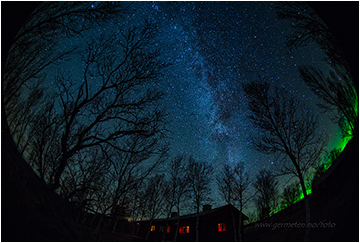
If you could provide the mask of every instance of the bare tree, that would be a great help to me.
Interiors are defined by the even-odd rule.
[[[251,197],[249,190],[250,183],[249,174],[245,172],[244,163],[238,160],[233,167],[228,162],[224,165],[223,169],[216,179],[217,184],[220,191],[223,199],[229,204],[233,204],[237,203],[240,211],[239,218],[239,226],[236,230],[235,223],[235,218],[233,214],[232,214],[234,229],[234,240],[242,241],[244,236],[242,221],[242,212],[246,204],[250,201]]]
[[[105,152],[104,146],[108,146],[119,152],[128,153],[141,153],[144,148],[158,145],[162,142],[165,135],[166,114],[164,109],[159,102],[164,95],[154,86],[160,77],[160,70],[166,66],[160,59],[160,52],[153,49],[152,39],[156,36],[157,28],[147,22],[143,26],[133,27],[123,31],[120,36],[115,33],[109,36],[97,36],[86,44],[83,58],[84,68],[82,77],[74,77],[66,76],[63,72],[59,72],[55,81],[58,87],[57,96],[59,100],[58,108],[61,112],[62,125],[61,148],[61,156],[58,162],[58,166],[50,187],[51,191],[58,188],[60,178],[70,158],[79,150],[99,146]],[[133,136],[138,136],[141,141],[146,141],[147,145],[143,145],[138,151],[131,151],[126,141]]]
[[[219,190],[221,194],[220,194],[222,198],[226,203],[230,204],[234,204],[234,193],[235,182],[234,184],[235,176],[235,172],[233,168],[231,167],[230,163],[225,163],[221,171],[219,172],[221,173],[216,176],[216,182]],[[236,241],[237,237],[237,233],[236,235],[237,230],[235,224],[235,217],[232,211],[231,212],[231,213],[233,221],[233,225],[234,229],[233,228],[234,236],[234,241]]]
[[[281,194],[282,204],[286,207],[287,207],[293,204],[298,200],[300,199],[299,183],[294,182],[294,183],[291,184],[286,186],[284,189],[283,193]]]
[[[95,199],[93,196],[95,191],[102,190],[103,182],[104,178],[108,172],[111,166],[102,152],[98,149],[91,149],[80,151],[73,156],[69,161],[69,163],[65,170],[63,178],[61,181],[60,193],[64,198],[73,202],[76,202],[80,205],[84,200]]]
[[[33,79],[50,65],[69,54],[71,52],[65,51],[59,53],[56,44],[65,36],[81,36],[84,31],[114,19],[119,16],[123,15],[129,11],[129,6],[122,3],[109,4],[108,2],[48,2],[44,2],[33,12],[26,23],[15,37],[14,43],[9,52],[5,70],[3,91],[5,108],[10,100],[20,95],[21,88],[26,84]]]
[[[287,41],[286,43],[290,50],[298,46],[305,46],[312,42],[316,43],[324,52],[326,56],[327,62],[334,66],[336,65],[345,67],[348,72],[349,70],[348,65],[342,56],[342,53],[333,35],[330,30],[316,13],[304,2],[278,2],[276,7],[278,18],[291,21],[293,32],[287,36]]]
[[[145,205],[146,211],[145,209],[145,214],[149,220],[149,226],[145,240],[146,239],[147,241],[150,234],[151,227],[153,220],[161,214],[163,210],[165,189],[166,188],[165,183],[164,176],[163,174],[159,174],[151,178],[148,183],[145,190],[145,198],[146,202]]]
[[[147,207],[146,189],[147,185],[147,181],[141,181],[131,195],[132,197],[131,210],[133,214],[133,219],[135,219],[138,221],[140,221],[136,228],[136,232],[133,233],[137,236],[142,225],[144,219],[146,219]]]
[[[137,187],[128,195],[129,201],[128,207],[130,212],[130,216],[133,221],[138,221],[139,223],[131,225],[133,226],[131,235],[138,235],[138,233],[142,223],[143,218],[144,220],[145,208],[145,202],[144,197],[145,193],[143,193],[144,187],[146,186],[143,186],[144,181],[140,181],[137,185]]]
[[[235,174],[234,170],[231,166],[230,163],[225,163],[222,169],[218,175],[216,177],[216,182],[219,190],[221,194],[220,194],[223,200],[228,204],[234,204],[234,195],[233,197],[234,191],[234,174]]]
[[[24,155],[31,138],[31,135],[28,134],[33,132],[29,131],[34,127],[34,123],[39,123],[37,118],[47,114],[49,107],[48,103],[54,103],[44,97],[44,88],[40,87],[41,79],[38,81],[28,85],[30,90],[29,91],[29,98],[15,97],[11,103],[7,108],[9,111],[7,114],[7,120],[11,127],[11,133],[17,146],[21,151],[22,155]],[[42,104],[38,104],[40,100],[43,100]]]
[[[163,164],[167,156],[167,145],[158,141],[150,145],[147,140],[137,136],[131,136],[126,142],[129,149],[126,153],[117,151],[116,149],[110,148],[112,152],[106,151],[104,152],[111,163],[110,171],[116,179],[115,190],[113,193],[113,197],[112,210],[114,210],[118,207],[126,207],[128,203],[127,200],[130,194],[134,193],[141,182],[151,175],[154,172]],[[113,231],[115,230],[119,217],[117,216]]]
[[[358,118],[358,96],[352,81],[347,72],[340,67],[338,67],[330,71],[330,75],[326,75],[321,71],[312,67],[300,66],[299,71],[302,78],[311,89],[323,102],[317,105],[325,112],[330,112],[336,109],[337,113],[333,118],[333,119],[341,129],[343,138],[350,138],[357,132]]]
[[[330,30],[314,11],[305,4],[298,2],[280,2],[277,6],[277,11],[279,19],[286,19],[292,21],[293,34],[287,37],[287,44],[291,50],[296,46],[305,46],[314,41],[325,53],[327,63],[330,63],[332,68],[328,75],[321,71],[310,66],[303,65],[299,67],[299,71],[302,78],[305,82],[318,97],[324,102],[318,105],[326,112],[336,110],[338,114],[333,118],[342,130],[343,138],[351,138],[357,130],[358,118],[358,96],[353,81],[348,63],[345,60],[339,46]]]
[[[100,216],[100,219],[95,229],[95,234],[96,238],[100,237],[103,230],[104,220],[107,215],[111,215],[112,198],[114,189],[114,182],[115,178],[108,174],[105,174],[101,186],[102,184],[102,190],[95,190],[93,196],[94,200],[91,201],[89,208],[96,214]]]
[[[186,195],[189,190],[188,186],[188,182],[186,174],[187,174],[187,170],[185,169],[186,161],[185,156],[179,155],[171,160],[167,170],[167,176],[165,202],[164,200],[165,206],[166,220],[165,224],[165,228],[162,241],[165,241],[166,230],[168,226],[168,221],[173,209],[176,208],[177,210],[178,216],[180,216],[181,205]],[[178,220],[177,227],[175,233],[174,240],[176,242],[179,225],[179,217]]]
[[[199,241],[199,218],[200,206],[205,202],[209,200],[209,196],[211,191],[210,183],[212,182],[212,176],[214,172],[213,167],[209,164],[199,161],[195,160],[193,157],[189,157],[187,166],[188,172],[188,177],[191,194],[191,198],[195,209],[197,214],[196,225],[196,241]]]
[[[243,85],[244,92],[249,100],[248,107],[251,112],[249,117],[260,132],[257,136],[252,138],[252,146],[259,151],[269,154],[275,154],[279,155],[280,161],[283,161],[281,171],[282,174],[292,174],[299,178],[300,184],[305,198],[306,216],[306,223],[310,223],[310,208],[304,178],[307,171],[312,167],[318,163],[321,158],[326,141],[323,137],[318,135],[316,132],[318,125],[317,120],[314,115],[309,112],[296,100],[290,95],[286,94],[280,90],[270,90],[270,85],[260,80],[257,82],[252,82]],[[309,229],[306,229],[305,240],[308,240]]]
[[[42,112],[39,112],[33,115],[31,122],[28,126],[28,136],[26,144],[22,144],[23,153],[29,154],[28,156],[30,164],[33,168],[38,173],[40,177],[45,183],[49,183],[54,172],[56,167],[56,162],[60,156],[59,140],[58,139],[60,135],[59,131],[59,127],[58,118],[54,108],[54,101],[50,101],[43,108]]]
[[[257,212],[256,211],[255,209],[253,212],[252,210],[252,212],[248,214],[248,218],[249,218],[247,221],[248,224],[255,222],[259,220],[259,216]]]
[[[251,180],[250,182],[249,174],[245,171],[244,162],[240,161],[239,161],[235,163],[234,168],[234,201],[238,203],[239,211],[240,211],[239,218],[239,227],[238,231],[239,241],[243,241],[243,237],[244,233],[243,228],[243,224],[242,213],[247,204],[250,200],[252,196],[249,190],[250,188]]]
[[[256,191],[257,196],[255,200],[260,214],[260,218],[266,218],[270,216],[270,212],[275,208],[278,191],[277,190],[277,186],[278,182],[275,177],[271,172],[271,171],[266,169],[262,169],[259,173],[253,185]]]
[[[248,173],[245,172],[244,163],[238,160],[233,167],[228,163],[225,164],[220,174],[216,177],[216,181],[219,189],[221,193],[222,197],[228,204],[232,204],[237,203],[240,211],[239,218],[239,226],[236,230],[235,223],[235,218],[232,214],[234,229],[234,240],[242,241],[243,237],[242,212],[246,204],[250,201],[251,197],[249,191],[250,181]],[[237,237],[236,232],[239,232]]]
[[[311,185],[313,188],[313,183],[327,170],[340,155],[342,150],[339,148],[334,148],[334,149],[330,151],[327,155],[325,160],[314,168],[315,170],[311,178]]]
[[[59,48],[58,44],[68,38],[81,38],[83,33],[91,28],[105,23],[110,20],[118,18],[129,11],[129,6],[122,3],[117,3],[111,4],[107,2],[98,3],[92,2],[45,2],[40,4],[20,30],[14,39],[14,43],[9,51],[4,69],[2,83],[2,102],[5,112],[8,124],[12,134],[19,147],[22,151],[26,150],[28,135],[26,135],[28,127],[36,113],[41,113],[44,94],[47,92],[44,83],[47,71],[54,66],[59,65],[75,51],[78,47]]]

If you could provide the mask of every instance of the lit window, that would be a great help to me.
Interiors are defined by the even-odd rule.
[[[219,223],[218,226],[218,232],[221,232],[226,231],[226,224],[224,223]]]
[[[181,226],[183,227],[179,227],[179,233],[189,233],[189,226]]]
[[[170,228],[171,230],[170,226],[167,226],[167,231],[165,232],[170,233]]]
[[[152,225],[151,227],[151,231],[155,231],[155,225]]]

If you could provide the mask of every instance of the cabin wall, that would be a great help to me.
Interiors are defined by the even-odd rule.
[[[232,215],[230,210],[223,210],[225,211],[220,211],[213,214],[208,214],[200,216],[199,221],[199,241],[205,241],[209,242],[214,241],[234,241],[235,234],[238,238],[238,232],[237,234],[239,218],[239,213],[234,210]],[[180,219],[179,226],[189,226],[189,233],[178,233],[177,237],[177,241],[181,242],[190,241],[195,241],[196,237],[196,216]],[[163,232],[166,231],[166,219],[160,220],[154,220],[151,224],[155,226],[155,230],[150,232],[148,240],[151,241],[162,241],[163,237]],[[175,232],[177,228],[177,219],[169,219],[168,225],[170,226],[170,232],[165,234],[165,241],[174,241]],[[149,221],[144,221],[136,223],[140,226],[138,237],[145,239],[147,233],[149,228]],[[226,230],[221,232],[218,231],[218,223],[224,223],[226,227]],[[234,227],[234,219],[235,221],[235,230]],[[234,230],[237,232],[234,234]]]

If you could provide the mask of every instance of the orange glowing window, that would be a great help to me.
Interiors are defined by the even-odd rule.
[[[152,225],[150,230],[153,231],[155,231],[155,225]]]
[[[189,233],[189,226],[181,226],[183,227],[179,227],[179,233],[184,233],[182,234]]]
[[[170,233],[170,228],[171,230],[170,226],[167,226],[167,228],[166,232],[169,233]]]
[[[221,232],[226,231],[226,224],[224,223],[219,223],[218,226],[218,232]]]

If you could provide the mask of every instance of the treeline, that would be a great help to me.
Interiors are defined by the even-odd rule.
[[[259,173],[254,180],[254,184],[255,192],[253,198],[253,202],[256,208],[255,210],[250,213],[248,223],[254,222],[270,217],[274,214],[304,199],[304,195],[301,189],[299,181],[295,179],[284,185],[279,185],[278,177],[276,170],[264,169]],[[305,180],[306,181],[305,186],[308,194],[312,193],[314,184],[319,177],[330,167],[340,154],[342,150],[334,148],[331,152],[330,151],[321,163],[310,170],[307,174]]]

